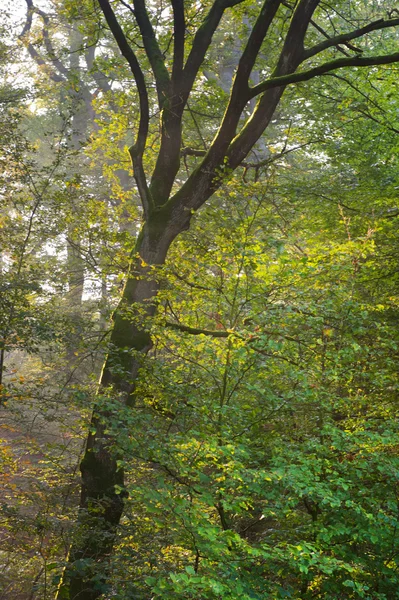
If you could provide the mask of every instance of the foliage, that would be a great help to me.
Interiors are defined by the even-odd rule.
[[[33,66],[35,103],[24,89],[9,97],[10,85],[0,87],[1,241],[0,324],[4,360],[1,417],[1,598],[53,598],[71,547],[102,545],[100,522],[107,520],[100,498],[81,504],[76,528],[79,465],[85,435],[107,440],[106,450],[126,476],[111,491],[125,503],[112,556],[83,555],[74,562],[75,571],[105,599],[250,599],[273,598],[390,600],[398,596],[398,339],[397,146],[396,65],[346,71],[288,88],[269,126],[266,139],[260,139],[235,175],[224,160],[215,170],[219,188],[172,244],[165,262],[146,263],[135,242],[145,211],[132,189],[127,149],[139,124],[138,94],[108,32],[99,27],[100,12],[89,3],[51,2],[51,26],[36,12],[24,44],[31,42],[47,65]],[[258,6],[239,4],[225,14],[184,109],[181,161],[171,193],[175,193],[197,169],[216,134],[228,102],[233,73]],[[159,293],[119,307],[113,320],[153,341],[148,353],[133,339],[125,344],[108,335],[110,316],[125,281],[155,285]],[[269,76],[292,13],[288,5],[282,6],[254,65],[251,86]],[[154,170],[162,143],[156,102],[155,79],[147,88],[151,109],[144,162],[147,175]],[[173,46],[168,30],[170,11],[153,2],[151,15],[167,70],[172,70]],[[387,28],[368,36],[363,51],[367,56],[395,50],[395,40]],[[185,3],[189,47],[211,4]],[[351,7],[351,22],[377,18],[385,7],[359,2]],[[140,34],[127,6],[118,3],[117,15],[130,41]],[[90,95],[83,129],[76,131],[76,118],[82,108],[74,93],[84,88]],[[113,380],[95,393],[100,364],[107,353]],[[68,74],[55,85],[56,62],[47,53],[46,32]],[[70,31],[79,32],[78,63],[71,67]],[[345,30],[346,2],[337,2],[334,25]],[[332,45],[323,53],[323,61],[336,59],[349,47]],[[317,21],[332,35],[329,8],[322,8]],[[251,100],[236,128],[241,132],[255,106]],[[136,52],[149,78],[150,60],[141,46]],[[308,47],[325,38],[315,27],[308,32]],[[119,381],[134,387],[134,399],[127,402]],[[0,49],[4,71],[9,40]],[[88,48],[95,48],[91,68],[86,60]],[[88,422],[91,405],[96,404],[95,420]],[[70,293],[80,285],[80,299]],[[322,64],[318,54],[309,66]]]
[[[219,207],[207,211],[175,249],[179,278],[168,271],[160,302],[164,308],[154,331],[155,350],[144,366],[142,400],[133,415],[128,411],[123,429],[130,433],[123,442],[127,470],[131,464],[131,495],[112,574],[119,585],[117,597],[202,598],[391,598],[396,593],[397,513],[397,375],[395,367],[398,341],[395,328],[396,294],[390,281],[375,294],[368,283],[380,268],[379,250],[371,227],[383,227],[383,221],[359,219],[357,236],[349,239],[338,207],[332,228],[323,227],[321,214],[315,223],[313,200],[301,204],[285,233],[279,229],[281,217],[275,218],[274,190],[264,191],[264,185],[244,186],[227,213],[233,183],[221,195]],[[165,326],[165,320],[192,328],[196,335]],[[113,424],[121,441],[121,416],[118,408]],[[149,589],[137,587],[144,575]],[[328,206],[323,215],[331,221],[331,211]],[[285,198],[280,200],[280,210],[284,211]],[[337,239],[330,239],[334,225]]]

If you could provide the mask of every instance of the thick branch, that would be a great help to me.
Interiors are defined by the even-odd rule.
[[[139,96],[140,114],[138,131],[135,144],[129,150],[133,165],[135,179],[137,183],[144,211],[148,214],[152,205],[151,199],[148,189],[142,162],[142,158],[148,134],[149,120],[149,103],[145,79],[139,63],[122,30],[110,5],[108,0],[98,0],[100,6],[106,20],[122,54],[127,61],[133,74],[136,84]]]
[[[282,0],[265,0],[249,38],[243,53],[240,59],[227,108],[217,135],[213,142],[208,156],[209,166],[221,160],[234,136],[242,113],[245,106],[249,99],[249,78],[254,64],[264,39],[270,26],[273,21],[280,4]]]
[[[345,67],[359,67],[374,66],[394,63],[399,61],[399,52],[389,55],[362,57],[357,56],[355,57],[338,59],[330,61],[319,66],[305,71],[274,77],[257,85],[250,90],[250,98],[253,98],[265,91],[279,87],[310,80],[314,78]]]
[[[155,79],[158,97],[159,107],[162,109],[163,104],[169,95],[170,77],[167,69],[151,23],[145,5],[144,0],[134,0],[134,12],[137,23],[139,27],[146,53],[150,63]]]
[[[122,30],[110,5],[108,0],[98,0],[100,6],[106,20],[122,54],[127,61],[133,74],[139,95],[140,103],[140,124],[136,143],[131,150],[135,155],[142,153],[144,149],[148,131],[149,109],[148,97],[145,79],[139,63],[134,52],[128,42]]]
[[[156,164],[151,180],[150,193],[155,205],[161,206],[168,201],[173,184],[180,167],[180,154],[182,135],[182,122],[183,112],[192,89],[196,76],[211,42],[213,34],[219,23],[225,9],[239,3],[244,0],[216,0],[196,34],[191,51],[180,77],[180,85],[174,80],[173,95],[162,111],[162,130],[161,145]],[[180,39],[184,36],[184,31],[179,33]],[[175,36],[177,27],[175,22]]]
[[[194,210],[199,209],[221,184],[222,174],[225,169],[233,170],[240,165],[269,123],[284,91],[284,86],[275,87],[262,96],[251,118],[232,142],[245,103],[240,95],[231,96],[222,124],[217,135],[204,159],[173,198],[172,202],[183,208]],[[300,0],[290,22],[290,26],[279,59],[275,72],[279,74],[293,73],[301,62],[303,58],[303,43],[309,22],[320,0]],[[276,3],[269,1],[267,5],[270,11],[268,15],[273,19],[277,9]]]
[[[295,70],[303,59],[304,49],[304,41],[307,29],[314,13],[321,0],[300,0],[296,7],[291,19],[290,24],[275,72],[275,74],[286,73]]]
[[[262,44],[279,6],[282,0],[265,0],[248,40],[239,62],[235,79],[234,86],[238,85],[242,86],[243,84],[247,87],[250,75],[259,52]]]
[[[397,19],[393,19],[387,20],[381,19],[371,23],[364,27],[353,31],[330,38],[310,48],[305,50],[305,54],[304,56],[305,60],[331,47],[336,46],[339,44],[345,44],[345,43],[363,36],[371,32],[381,30],[390,27],[394,27],[399,25],[399,18]]]
[[[186,63],[183,74],[182,90],[184,98],[187,99],[199,70],[204,60],[207,51],[211,43],[213,35],[219,24],[225,10],[230,7],[236,6],[245,0],[215,0],[215,1],[206,17],[196,33],[191,50]]]
[[[185,27],[184,2],[183,0],[172,0],[173,13],[174,17],[174,47],[173,62],[172,77],[173,83],[179,84],[183,68],[184,60]]]
[[[262,97],[246,125],[232,143],[227,153],[229,167],[233,169],[240,165],[269,123],[284,91],[284,87],[281,87]],[[303,48],[304,40],[309,23],[315,10],[321,0],[300,0],[293,14],[283,47],[275,70],[275,74],[294,72],[303,58]],[[269,4],[273,19],[277,8],[274,4]],[[248,100],[252,97],[249,93]]]
[[[312,19],[311,18],[310,23],[310,24],[326,38],[330,40],[332,36],[331,36],[316,22]],[[283,0],[282,0],[282,4],[288,8],[292,11],[293,10],[293,6],[288,3],[287,1]],[[346,56],[349,56],[348,53],[339,46],[335,46],[337,47],[335,48]],[[344,44],[346,45],[351,49],[353,49],[348,43]]]

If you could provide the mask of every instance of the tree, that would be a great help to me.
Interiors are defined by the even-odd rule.
[[[380,251],[370,230],[380,222],[365,212],[344,222],[337,205],[318,205],[310,195],[314,182],[299,185],[280,168],[271,181],[237,187],[237,182],[225,186],[206,212],[196,216],[189,231],[178,238],[168,257],[169,285],[161,291],[160,325],[166,321],[167,329],[153,327],[154,351],[144,363],[135,412],[125,417],[129,424],[125,431],[118,423],[118,407],[109,422],[124,452],[129,495],[112,565],[112,591],[119,598],[287,598],[358,598],[364,586],[386,598],[396,594],[397,580],[393,555],[397,550],[395,486],[391,476],[396,464],[394,352],[398,337],[390,321],[395,313],[394,281],[388,281],[373,291],[372,277],[378,269]],[[303,167],[307,179],[332,181],[338,174],[318,165],[317,153]],[[362,203],[353,187],[341,184],[337,201],[361,209]],[[378,205],[378,195],[368,199],[368,210]],[[375,534],[384,519],[384,535]]]
[[[82,484],[78,534],[70,551],[69,562],[59,589],[58,597],[96,599],[104,590],[101,563],[112,551],[117,527],[124,509],[123,455],[109,431],[109,421],[115,402],[134,411],[141,358],[151,347],[151,337],[145,323],[156,312],[156,298],[159,287],[158,268],[164,263],[171,244],[181,233],[189,228],[192,216],[245,160],[269,125],[288,85],[311,80],[346,67],[369,67],[399,62],[399,53],[390,51],[388,28],[399,26],[399,20],[368,12],[366,5],[356,5],[356,14],[350,14],[348,3],[342,2],[324,18],[320,0],[301,0],[294,6],[278,0],[267,0],[260,6],[248,6],[239,0],[219,0],[198,10],[197,6],[177,0],[172,2],[166,17],[159,6],[147,7],[142,0],[135,0],[132,7],[123,3],[116,5],[116,13],[107,0],[99,0],[99,5],[114,37],[134,76],[139,107],[136,141],[129,149],[143,210],[143,225],[132,253],[128,276],[119,307],[115,312],[108,357],[104,366],[84,458],[81,464]],[[232,21],[245,36],[224,114],[217,128],[211,128],[204,142],[205,148],[184,148],[183,140],[187,111],[201,94],[204,83],[200,74],[215,31],[222,26],[228,12]],[[156,127],[150,113],[154,86],[161,116],[160,141],[154,165],[150,149],[156,144]],[[182,156],[197,158],[186,175],[181,165]],[[251,74],[255,68],[259,70],[263,80],[251,86]],[[132,38],[140,41],[142,48],[136,51],[128,40]],[[363,51],[353,44],[353,40],[366,41]],[[333,31],[326,30],[329,17],[333,19]],[[150,64],[151,81],[144,75]],[[249,12],[248,22],[244,22],[245,6]],[[173,30],[167,27],[167,20],[173,20]],[[376,54],[367,52],[368,47],[377,50]]]

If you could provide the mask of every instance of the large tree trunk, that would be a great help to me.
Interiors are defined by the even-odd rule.
[[[154,268],[164,263],[169,246],[179,233],[188,227],[190,214],[181,215],[179,219],[164,210],[159,212],[144,225],[138,238],[129,274],[120,304],[113,317],[114,325],[110,340],[110,350],[102,371],[98,395],[101,399],[94,408],[85,453],[80,466],[82,477],[82,488],[77,529],[57,595],[58,599],[65,598],[72,600],[94,600],[104,593],[106,577],[106,563],[114,545],[116,532],[124,507],[125,498],[123,469],[118,467],[118,461],[121,457],[116,441],[107,431],[110,412],[104,397],[108,396],[112,402],[118,401],[123,406],[134,408],[135,382],[140,365],[140,359],[151,347],[150,335],[142,324],[146,314],[149,318],[155,313],[155,300],[160,284],[154,276]],[[140,306],[141,321],[126,317],[125,308]]]

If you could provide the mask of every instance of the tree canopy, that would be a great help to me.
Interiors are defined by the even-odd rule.
[[[75,599],[118,598],[350,598],[391,599],[397,595],[397,447],[397,179],[397,79],[399,10],[383,2],[244,0],[145,2],[36,2],[26,0],[24,17],[5,14],[1,55],[4,83],[0,88],[1,132],[1,351],[4,494],[3,597]],[[21,72],[23,85],[9,84]],[[19,551],[11,558],[15,539]]]

